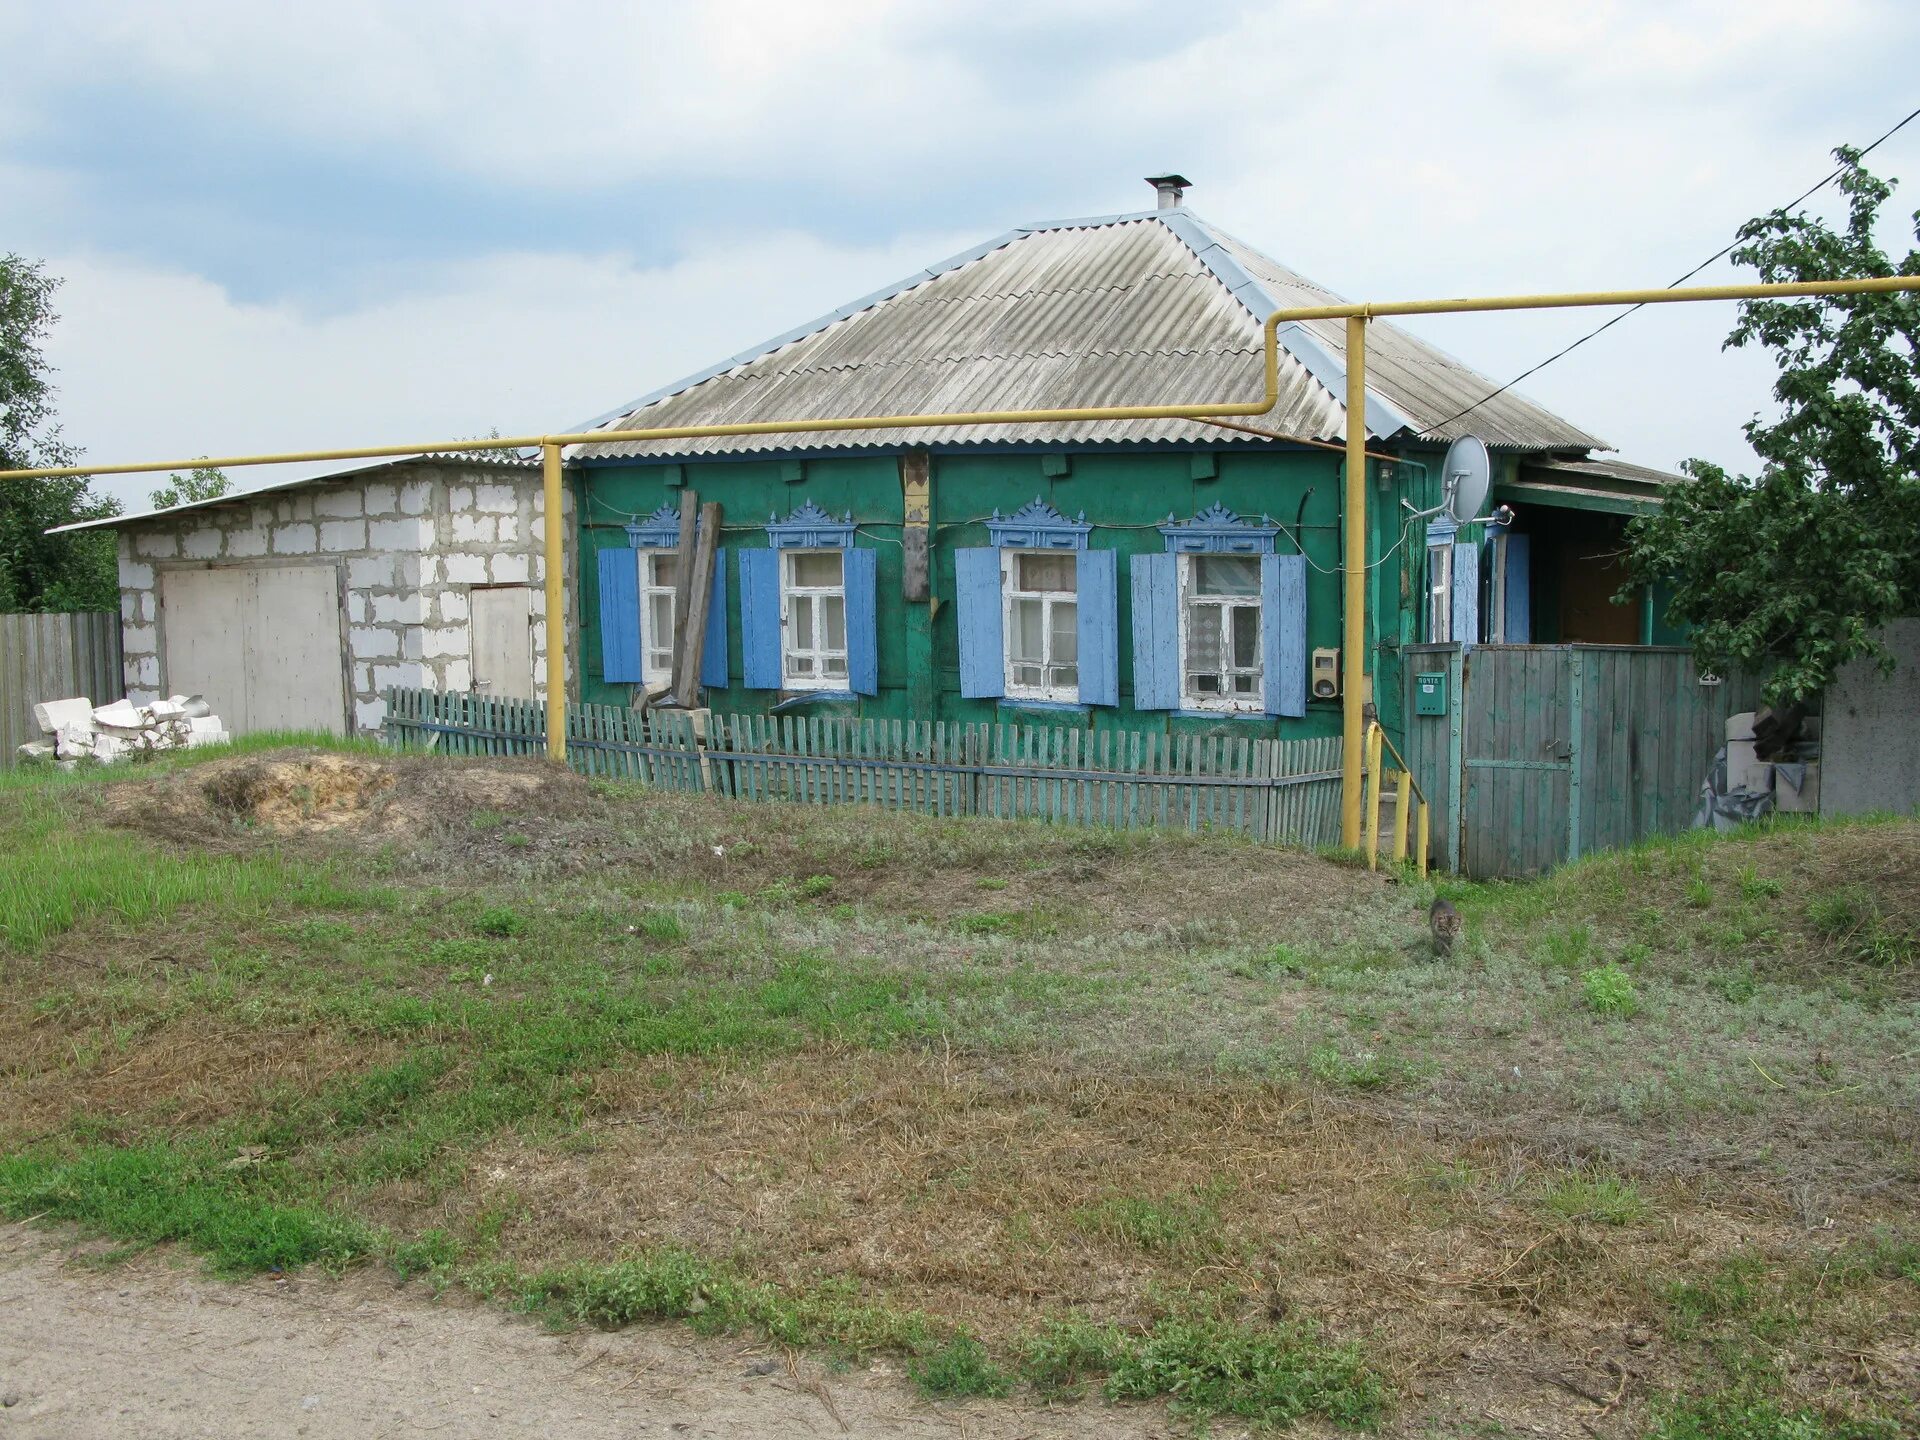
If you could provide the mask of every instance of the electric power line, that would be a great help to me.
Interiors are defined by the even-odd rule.
[[[1644,301],[1624,310],[1462,410],[1426,428],[1422,433],[1433,434],[1484,405],[1606,331],[1646,306]],[[1740,242],[1736,239],[1664,288],[1677,288],[1732,251]],[[1796,198],[1777,208],[1780,213],[1802,203],[1841,175],[1844,170],[1837,168]],[[1920,109],[1916,109],[1859,152],[1861,158],[1870,153],[1920,115]]]

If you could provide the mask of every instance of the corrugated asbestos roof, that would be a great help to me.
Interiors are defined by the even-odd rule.
[[[1654,487],[1688,483],[1689,476],[1608,458],[1554,459],[1523,463],[1521,474],[1522,482],[1536,475],[1549,480],[1572,480],[1578,482],[1615,482],[1633,486]]]
[[[1336,296],[1201,221],[1182,207],[1024,228],[1000,237],[624,407],[590,427],[608,429],[896,414],[1258,399],[1261,392],[1261,322],[1275,307],[1340,302]],[[1443,423],[1496,388],[1495,383],[1395,326],[1375,321],[1370,333],[1368,432],[1379,439],[1436,429],[1441,440],[1472,430],[1498,449],[1581,452],[1607,444],[1509,391],[1451,425]],[[1148,420],[956,427],[920,432],[858,431],[597,444],[574,448],[575,458],[665,457],[899,446],[911,432],[925,443],[1231,444],[1262,443],[1198,421]],[[1330,441],[1344,439],[1344,323],[1330,320],[1283,327],[1279,404],[1254,424],[1291,435]]]

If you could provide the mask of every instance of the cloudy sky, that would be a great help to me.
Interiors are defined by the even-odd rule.
[[[1919,103],[1920,8],[1901,0],[1438,4],[916,0],[727,0],[727,4],[485,3],[481,0],[93,3],[0,0],[0,249],[42,259],[65,281],[51,345],[66,436],[98,461],[524,432],[576,423],[1020,222],[1148,207],[1140,176],[1174,168],[1193,178],[1192,209],[1349,297],[1377,298],[1666,284],[1726,243],[1742,219],[1792,198],[1829,170],[1832,146],[1875,138]],[[1523,388],[1644,464],[1743,459],[1740,425],[1768,401],[1765,357],[1719,351],[1730,308],[1645,310]],[[1415,329],[1505,380],[1595,323],[1587,313],[1426,319]],[[1881,174],[1920,173],[1920,120],[1874,155]],[[105,487],[137,500],[153,482],[135,476]],[[1920,185],[1905,186],[1895,204],[1911,214]]]

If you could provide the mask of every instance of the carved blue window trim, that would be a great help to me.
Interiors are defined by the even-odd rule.
[[[670,504],[664,504],[644,520],[635,520],[625,527],[631,549],[675,549],[679,542],[679,516],[677,507]]]
[[[1076,520],[1068,520],[1052,505],[1038,497],[1004,518],[996,508],[986,525],[995,548],[1051,550],[1085,550],[1092,525],[1085,520],[1084,510]]]
[[[1177,522],[1170,513],[1167,523],[1157,527],[1165,539],[1167,552],[1177,554],[1273,554],[1280,527],[1263,513],[1259,522],[1242,518],[1218,502],[1197,513],[1190,521]]]
[[[783,521],[771,516],[766,527],[772,549],[802,549],[851,548],[855,527],[850,511],[838,520],[809,499],[796,509]]]

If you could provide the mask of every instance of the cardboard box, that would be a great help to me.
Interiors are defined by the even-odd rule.
[[[1751,742],[1754,738],[1754,724],[1757,712],[1748,711],[1730,715],[1726,723],[1726,740],[1730,743],[1740,741]]]

